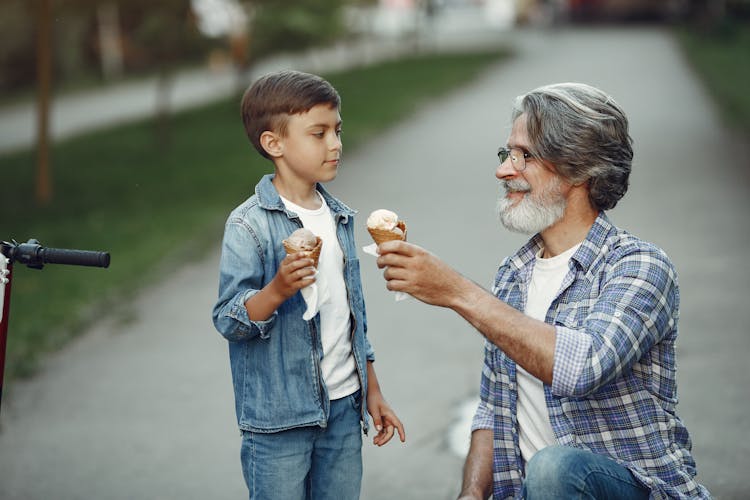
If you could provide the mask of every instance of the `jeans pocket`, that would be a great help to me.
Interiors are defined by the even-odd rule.
[[[362,402],[362,393],[361,389],[348,396],[350,402],[352,406],[357,412],[361,412]]]

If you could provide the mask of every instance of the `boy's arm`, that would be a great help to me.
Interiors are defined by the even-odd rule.
[[[312,265],[312,261],[303,254],[285,258],[271,281],[266,281],[260,239],[247,224],[237,218],[230,218],[225,227],[220,263],[218,300],[214,306],[212,314],[215,327],[229,341],[243,341],[258,335],[265,336],[273,323],[274,313],[287,297],[293,295],[290,287],[296,290],[310,283],[309,278],[314,270],[304,268]],[[261,295],[257,302],[252,299],[257,295]]]
[[[367,404],[368,410],[373,420],[375,427],[378,432],[373,439],[373,445],[381,446],[387,443],[394,436],[394,430],[398,431],[401,442],[405,442],[405,433],[403,425],[395,413],[388,404],[383,397],[375,371],[373,362],[367,361],[367,368],[368,375]]]
[[[258,293],[265,283],[262,256],[259,240],[254,234],[252,229],[240,219],[230,216],[225,226],[219,269],[219,278],[218,297],[212,312],[213,322],[217,330],[229,341],[243,341],[265,333],[272,326],[272,320],[264,321],[253,321],[249,318],[244,304],[250,296]]]

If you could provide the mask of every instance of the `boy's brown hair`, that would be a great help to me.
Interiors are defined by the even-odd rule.
[[[241,103],[241,114],[246,133],[256,150],[267,159],[271,159],[260,143],[260,136],[265,131],[271,131],[285,136],[289,116],[306,112],[318,104],[328,104],[332,107],[340,108],[340,96],[331,84],[317,75],[291,70],[285,70],[265,75],[252,84],[244,93]]]

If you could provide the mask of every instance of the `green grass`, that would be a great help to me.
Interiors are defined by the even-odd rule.
[[[239,97],[173,116],[169,143],[158,141],[151,120],[83,136],[55,145],[52,153],[53,167],[54,201],[45,208],[36,207],[33,201],[35,155],[30,151],[0,157],[0,240],[38,238],[44,246],[109,251],[113,261],[108,269],[50,265],[37,272],[17,263],[14,269],[6,370],[9,378],[32,374],[45,353],[58,349],[94,319],[116,313],[142,287],[159,279],[186,259],[199,257],[219,244],[224,220],[230,210],[251,194],[260,176],[273,170],[271,164],[260,158],[245,137],[239,117]],[[423,56],[325,76],[336,86],[342,97],[343,141],[349,151],[386,127],[403,118],[431,100],[473,78],[487,66],[508,55],[504,50],[485,53]]]
[[[750,81],[750,22],[730,22],[710,32],[703,32],[687,29],[683,29],[678,32],[678,38],[688,59],[716,100],[728,122],[741,130],[750,132],[750,94],[747,89]]]

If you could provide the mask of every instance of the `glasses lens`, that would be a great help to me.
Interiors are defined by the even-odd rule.
[[[509,153],[510,158],[513,166],[515,170],[519,171],[523,171],[525,168],[525,156],[523,151],[516,149],[511,149]]]
[[[501,163],[505,162],[509,157],[514,169],[518,171],[521,171],[525,169],[525,156],[523,151],[516,149],[509,149],[500,147],[498,150],[498,157]]]

